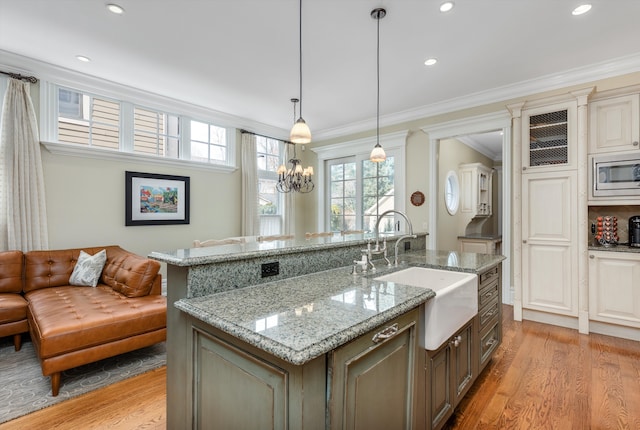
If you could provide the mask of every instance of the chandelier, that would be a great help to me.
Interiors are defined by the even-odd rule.
[[[278,181],[276,188],[279,192],[284,193],[294,192],[307,193],[313,190],[315,186],[312,179],[314,173],[312,165],[303,169],[303,167],[300,160],[296,157],[296,145],[287,141],[286,143],[292,145],[294,149],[293,158],[290,159],[288,166],[280,165],[277,171],[278,177]],[[299,100],[296,98],[292,98],[291,101],[294,105],[294,120],[296,115],[296,104]]]

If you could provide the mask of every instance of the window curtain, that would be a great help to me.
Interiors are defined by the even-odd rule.
[[[10,79],[4,98],[1,125],[0,150],[0,224],[0,250],[15,250],[28,251],[48,248],[48,237],[44,179],[35,111],[30,96],[30,84],[16,79]]]
[[[284,208],[283,209],[283,226],[284,234],[291,235],[295,235],[295,209],[294,205],[293,192],[289,192],[284,194],[283,199]],[[283,164],[287,165],[289,159],[291,159],[289,152],[289,146],[293,146],[284,142],[280,143],[285,146],[284,153],[284,157]]]
[[[259,236],[260,230],[258,211],[258,184],[256,136],[250,133],[242,133],[242,199],[243,203],[242,214],[242,236]]]

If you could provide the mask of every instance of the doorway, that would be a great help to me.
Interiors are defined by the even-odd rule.
[[[496,192],[500,197],[497,201],[497,206],[493,212],[496,216],[493,221],[496,234],[500,234],[502,238],[500,253],[506,257],[502,265],[503,303],[513,303],[513,293],[511,273],[511,118],[507,111],[503,113],[495,113],[441,124],[423,129],[429,136],[430,142],[429,182],[430,195],[438,196],[437,203],[429,208],[430,229],[427,244],[427,249],[439,249],[438,245],[448,243],[447,248],[459,249],[453,243],[457,243],[458,229],[457,225],[453,234],[451,225],[445,226],[443,219],[448,218],[444,197],[447,171],[443,171],[445,162],[440,167],[440,155],[448,157],[446,145],[454,141],[469,154],[478,153],[491,163],[490,167],[498,167],[493,177],[496,184]],[[454,160],[452,155],[448,161],[450,167],[467,161],[464,160]],[[440,235],[448,235],[448,240],[441,239]]]

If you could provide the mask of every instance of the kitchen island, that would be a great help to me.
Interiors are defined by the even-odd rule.
[[[151,257],[168,263],[168,297],[167,416],[168,428],[214,428],[212,424],[250,428],[340,428],[356,421],[386,423],[404,428],[424,428],[422,409],[413,406],[425,401],[424,354],[420,353],[419,338],[421,308],[434,294],[432,290],[375,281],[376,276],[413,265],[477,273],[501,262],[500,256],[455,253],[458,262],[454,267],[451,254],[420,250],[423,235],[411,243],[412,252],[402,255],[404,262],[399,268],[388,268],[376,261],[377,274],[353,275],[351,263],[366,245],[367,239],[336,243],[317,241],[301,250],[297,244],[273,244],[273,250],[239,249],[230,254],[214,248],[207,250],[181,250],[171,253],[153,253]],[[263,263],[280,263],[279,274],[257,283],[245,285],[247,273],[235,277],[236,271],[258,271]],[[322,270],[311,270],[327,264],[327,260],[338,266]]]

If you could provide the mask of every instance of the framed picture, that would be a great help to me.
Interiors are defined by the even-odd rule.
[[[125,171],[125,226],[184,224],[189,224],[189,193],[190,177]]]

